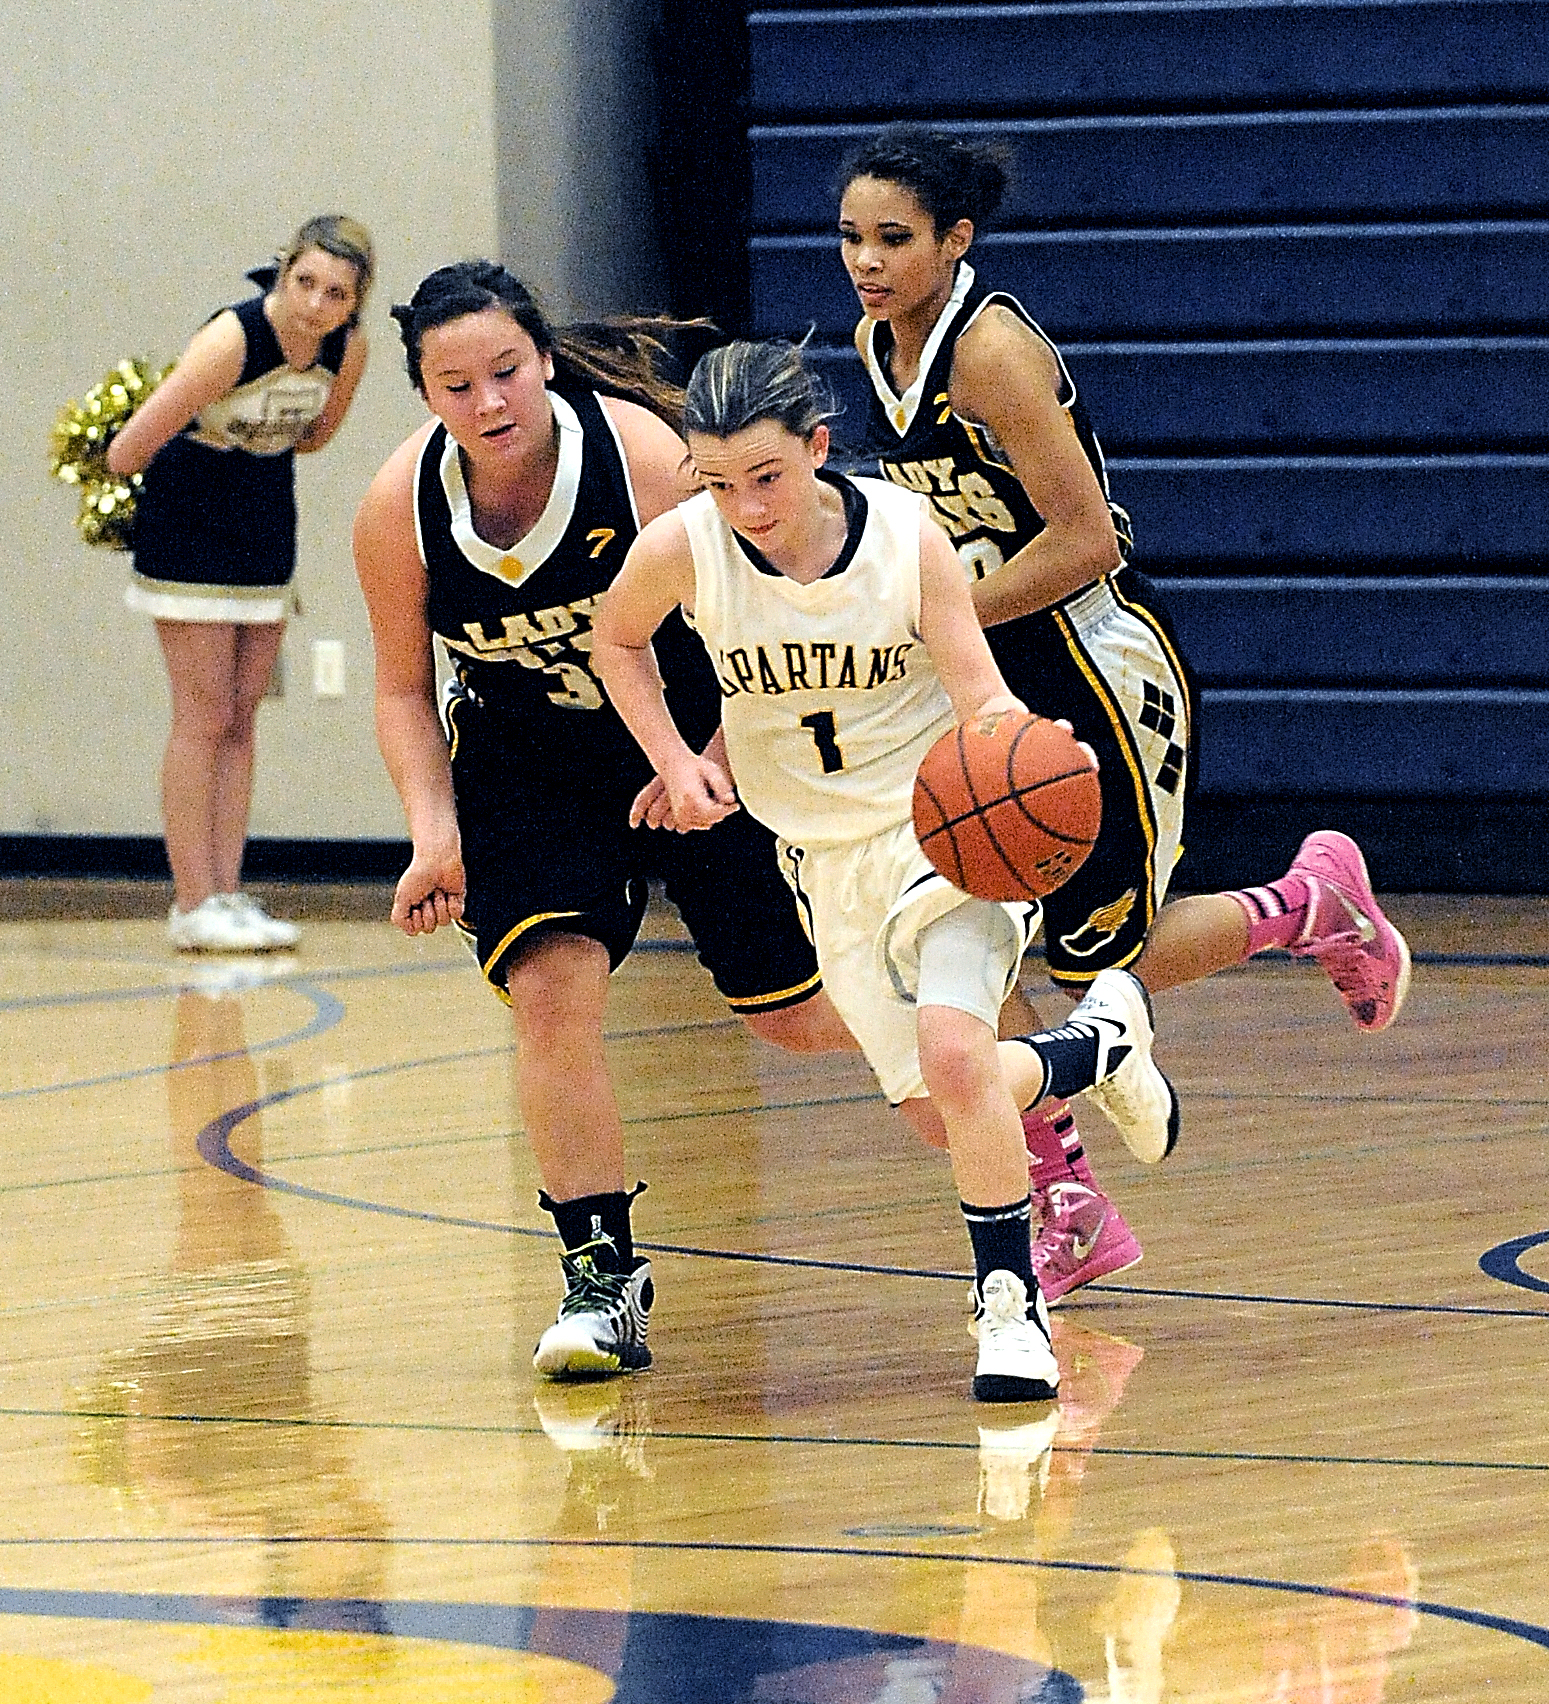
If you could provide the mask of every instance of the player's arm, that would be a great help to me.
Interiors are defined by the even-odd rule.
[[[172,371],[151,393],[113,437],[106,458],[109,469],[123,478],[143,471],[162,448],[206,407],[232,391],[240,379],[246,353],[246,338],[235,312],[225,309],[196,332]]]
[[[927,514],[922,514],[920,545],[920,632],[959,723],[1001,709],[1026,707],[1010,693],[985,639],[960,562],[944,532]]]
[[[412,475],[428,426],[399,448],[378,474],[358,509],[353,536],[355,566],[370,617],[375,655],[375,708],[378,743],[403,807],[413,847],[411,862],[397,886],[392,920],[408,934],[427,933],[462,916],[465,882],[447,744],[437,711],[433,640],[427,616],[428,578],[417,549]]]
[[[353,328],[349,335],[339,370],[332,383],[323,409],[294,447],[298,453],[312,453],[326,445],[336,433],[345,418],[365,368],[368,351],[367,336],[358,328]]]
[[[642,526],[675,507],[694,491],[687,469],[688,453],[686,444],[662,419],[644,407],[627,400],[604,396],[600,401],[619,434]]]
[[[683,739],[668,709],[652,643],[654,633],[669,613],[678,606],[692,607],[695,587],[692,555],[681,518],[673,511],[650,522],[633,542],[622,568],[598,606],[593,623],[593,664],[618,712],[639,743],[666,787],[673,824],[680,830],[708,827],[738,808],[729,773],[711,758],[695,754]]]
[[[1053,605],[1121,565],[1122,559],[1106,498],[1078,437],[1070,413],[1057,399],[1060,376],[1057,360],[1047,345],[1008,309],[988,308],[955,346],[951,390],[952,406],[961,416],[987,425],[1008,455],[1016,475],[1045,524],[1044,530],[996,571],[975,584],[972,594],[982,624],[986,626]]]

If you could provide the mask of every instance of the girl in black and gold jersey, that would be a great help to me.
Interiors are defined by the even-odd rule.
[[[541,1373],[565,1378],[648,1366],[649,1263],[634,1254],[620,1116],[603,1052],[608,975],[629,953],[646,908],[648,878],[660,876],[725,999],[760,1037],[801,1051],[854,1046],[821,988],[816,961],[776,865],[772,837],[744,813],[694,841],[629,826],[631,802],[652,773],[590,669],[592,612],[641,526],[678,503],[686,448],[670,424],[682,399],[655,371],[653,343],[639,326],[552,329],[523,285],[498,264],[472,260],[436,270],[396,309],[411,381],[435,416],[387,460],[356,518],[355,557],[375,636],[378,741],[406,812],[414,853],[397,887],[392,919],[411,936],[456,923],[474,948],[485,977],[514,1012],[520,1108],[562,1244],[567,1295],[534,1358]],[[664,644],[663,668],[676,709],[702,744],[719,721],[719,689],[698,641],[682,629]],[[439,639],[453,668],[445,727],[438,712],[433,645]]]
[[[1408,979],[1408,949],[1377,908],[1358,847],[1341,834],[1310,835],[1285,878],[1262,888],[1163,903],[1180,848],[1193,712],[1188,678],[1149,588],[1127,564],[1129,518],[1110,498],[1101,449],[1062,355],[1015,297],[985,287],[966,258],[976,235],[1000,205],[1007,175],[991,150],[917,125],[893,125],[853,152],[840,171],[841,251],[863,311],[854,342],[873,382],[868,441],[886,477],[927,497],[971,578],[974,603],[1009,687],[1037,713],[1067,720],[1099,756],[1104,809],[1099,844],[1073,879],[1043,901],[1050,976],[1074,993],[1106,967],[1131,967],[1152,992],[1194,980],[1274,945],[1317,959],[1330,974],[1360,1028],[1381,1029],[1398,1013]],[[1051,1108],[1025,1121],[1034,1187],[1044,1215],[1034,1261],[1047,1298],[1136,1263],[1141,1247],[1090,1175],[1068,1108]]]

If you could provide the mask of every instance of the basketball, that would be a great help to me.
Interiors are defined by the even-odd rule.
[[[1060,887],[1083,863],[1098,836],[1102,800],[1094,762],[1070,731],[1053,721],[1018,711],[1001,711],[975,719],[942,735],[920,764],[913,790],[913,823],[919,843],[933,866],[954,885],[979,898],[999,901],[1038,898]]]

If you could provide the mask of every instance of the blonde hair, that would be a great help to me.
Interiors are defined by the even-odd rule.
[[[356,273],[356,304],[348,322],[351,327],[357,324],[374,276],[375,265],[372,239],[366,226],[344,214],[325,214],[312,217],[300,226],[278,258],[278,278],[283,279],[304,251],[315,248],[351,264]]]

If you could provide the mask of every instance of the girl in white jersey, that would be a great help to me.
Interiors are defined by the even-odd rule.
[[[826,474],[827,401],[791,345],[735,343],[704,356],[690,382],[684,417],[693,468],[706,491],[643,529],[595,618],[593,659],[614,703],[652,761],[662,786],[641,796],[636,812],[684,832],[708,827],[742,804],[777,832],[781,864],[807,919],[829,994],[861,1044],[888,1098],[926,1139],[948,1148],[974,1252],[980,1331],[974,1395],[984,1401],[1051,1400],[1059,1377],[1029,1251],[1029,1200],[1020,1108],[1104,1082],[1127,1109],[1126,1134],[1140,1157],[1159,1160],[1176,1134],[1176,1100],[1150,1059],[1150,1024],[1142,989],[1125,971],[1105,973],[1062,1031],[997,1043],[996,1022],[1039,916],[1036,904],[977,901],[944,881],[926,861],[911,830],[911,786],[921,756],[954,722],[1017,707],[983,638],[956,555],[919,496],[885,482]],[[665,704],[650,640],[661,622],[679,606],[701,635],[722,683],[722,731],[702,755],[684,742]]]

